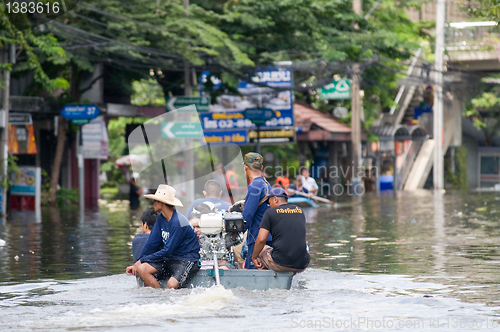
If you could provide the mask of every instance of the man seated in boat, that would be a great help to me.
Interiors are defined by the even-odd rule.
[[[126,268],[126,274],[139,276],[147,287],[161,288],[158,280],[168,278],[166,287],[175,289],[186,285],[199,269],[198,263],[200,246],[195,230],[184,216],[176,211],[175,206],[183,206],[180,200],[175,197],[175,188],[163,184],[158,186],[155,195],[145,195],[145,197],[154,200],[154,210],[159,213],[155,224],[148,239],[143,247],[138,261],[133,265]]]
[[[222,193],[222,187],[220,183],[216,180],[208,180],[205,184],[203,192],[205,198],[195,199],[188,209],[186,214],[187,218],[193,212],[193,208],[197,205],[201,203],[208,202],[212,203],[219,212],[223,210],[228,211],[231,204],[221,199]]]
[[[201,234],[201,229],[199,225],[199,223],[201,215],[198,213],[191,213],[188,218],[188,220],[195,231],[198,237],[199,238],[202,233]]]
[[[293,184],[289,186],[288,191],[290,195],[290,197],[300,197],[304,196],[305,197],[313,195],[307,190],[307,189],[303,187],[302,180],[302,176],[298,175],[296,179],[296,185]],[[306,195],[302,195],[299,193],[308,194]]]
[[[304,167],[304,168],[301,169],[302,183],[303,187],[309,191],[312,195],[317,195],[318,189],[319,188],[314,178],[310,177],[310,174],[308,169]]]
[[[310,256],[307,250],[306,237],[306,220],[301,208],[287,202],[287,193],[281,188],[272,188],[268,200],[271,207],[265,212],[262,220],[252,256],[252,260],[258,269],[269,269],[278,272],[303,272],[310,262]],[[273,247],[266,245],[266,241],[269,234],[271,234],[273,239]]]
[[[134,238],[132,242],[132,250],[135,263],[139,259],[141,251],[150,234],[153,227],[156,221],[158,215],[156,211],[152,210],[148,210],[143,212],[142,217],[141,215],[142,229],[143,233],[137,234]]]

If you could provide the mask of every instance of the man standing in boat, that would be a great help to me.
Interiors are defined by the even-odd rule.
[[[261,222],[258,236],[255,245],[252,257],[255,266],[259,269],[269,269],[278,272],[303,272],[310,262],[310,256],[307,250],[306,237],[306,219],[300,207],[287,203],[288,196],[284,189],[277,187],[271,190],[268,200],[271,208],[266,211]],[[273,247],[266,245],[266,240],[271,233],[273,241]]]
[[[242,214],[246,223],[247,235],[246,239],[248,247],[248,253],[245,262],[245,269],[256,269],[251,259],[256,239],[259,232],[260,223],[265,212],[269,207],[266,201],[271,188],[271,186],[262,175],[263,163],[263,159],[261,155],[257,153],[252,152],[246,154],[244,157],[244,167],[246,176],[249,183]],[[271,238],[270,235],[267,241],[267,245],[272,245]]]
[[[154,210],[159,213],[150,235],[143,247],[138,260],[135,264],[126,268],[126,273],[130,275],[137,275],[142,279],[145,285],[160,289],[159,279],[169,278],[166,287],[175,289],[186,285],[199,269],[198,262],[200,248],[196,232],[187,219],[181,214],[176,211],[175,206],[183,206],[180,200],[175,197],[175,189],[169,185],[161,184],[154,195],[143,195],[154,200]]]

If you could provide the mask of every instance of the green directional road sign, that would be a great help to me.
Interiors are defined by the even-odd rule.
[[[321,88],[320,99],[351,99],[351,92],[350,83],[348,79],[342,79],[337,81],[333,81],[329,84]]]
[[[203,137],[203,131],[200,123],[182,122],[161,122],[162,130],[162,138],[170,139],[183,138],[199,138]]]
[[[196,97],[178,96],[167,99],[167,105],[166,110],[167,112],[171,111],[187,106],[191,105],[195,105],[198,112],[208,112],[210,104],[210,97]]]
[[[72,119],[71,122],[76,125],[82,125],[87,124],[91,121],[88,119]]]

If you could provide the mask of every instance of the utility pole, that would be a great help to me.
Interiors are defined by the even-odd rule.
[[[184,61],[184,90],[185,96],[190,96],[192,95],[192,91],[190,73],[190,65],[188,61]],[[187,12],[187,16],[189,16],[189,0],[183,0],[183,4],[184,8]]]
[[[352,181],[353,191],[361,185],[361,178],[357,177],[361,164],[361,111],[360,88],[359,82],[360,66],[359,64],[354,64],[352,68],[351,99],[351,111],[352,115],[351,120],[351,129],[352,157],[353,162]]]
[[[2,131],[0,146],[0,158],[2,162],[0,166],[1,170],[1,177],[4,184],[7,180],[9,175],[7,171],[8,167],[8,138],[9,112],[10,106],[9,102],[10,96],[10,71],[4,70],[3,74],[4,84],[4,88],[2,96],[3,101],[2,105],[4,121],[3,120],[5,126]],[[5,44],[3,51],[3,62],[15,64],[15,45],[11,44]],[[1,192],[1,215],[6,217],[7,211],[7,188],[2,185]]]
[[[352,183],[353,194],[357,194],[353,191],[362,185],[361,182],[361,178],[357,177],[361,161],[361,111],[360,88],[359,80],[360,76],[360,65],[356,62],[352,67],[351,94],[351,128],[352,158],[353,162]],[[360,16],[362,15],[362,0],[353,0],[353,11]]]
[[[433,179],[434,189],[444,189],[444,171],[443,148],[443,111],[444,107],[443,92],[444,51],[445,44],[444,37],[444,30],[446,11],[446,0],[437,0],[436,21],[436,34],[435,57],[435,101],[433,113],[433,138],[435,141],[433,170]]]
[[[186,170],[186,197],[189,202],[194,202],[194,157],[192,140],[187,140],[188,143],[187,148],[184,154]],[[192,96],[191,75],[190,63],[186,60],[184,63],[184,96]],[[187,12],[186,16],[189,16],[189,0],[183,0],[183,4],[184,8]]]

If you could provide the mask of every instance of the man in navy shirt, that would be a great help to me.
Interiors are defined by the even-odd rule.
[[[188,218],[192,212],[194,207],[198,204],[208,201],[214,204],[217,211],[220,212],[225,209],[226,213],[231,205],[231,204],[221,199],[222,193],[222,187],[220,183],[216,180],[208,180],[205,184],[203,193],[206,198],[197,199],[192,203],[187,212],[186,215]]]
[[[141,217],[142,225],[142,229],[143,233],[137,234],[134,238],[132,242],[132,250],[135,263],[139,259],[141,251],[148,238],[155,223],[158,215],[156,211],[152,210],[144,211]]]
[[[263,159],[260,154],[251,152],[245,155],[244,160],[244,165],[246,177],[250,182],[247,193],[242,214],[246,223],[247,235],[246,239],[248,247],[248,253],[245,262],[245,269],[257,269],[252,261],[252,255],[254,247],[259,231],[260,224],[265,211],[269,208],[269,206],[266,201],[269,193],[272,188],[265,178],[261,175],[263,167]],[[267,244],[272,245],[270,234],[269,236]]]
[[[194,229],[186,218],[175,210],[175,206],[183,206],[180,200],[175,197],[175,189],[169,185],[159,185],[155,195],[145,195],[145,197],[154,200],[154,210],[159,213],[150,235],[143,247],[138,260],[134,265],[127,267],[126,273],[130,275],[138,275],[143,281],[145,285],[155,288],[161,288],[158,279],[168,278],[167,288],[176,288],[185,286],[198,270],[199,252],[200,248],[197,235]]]

